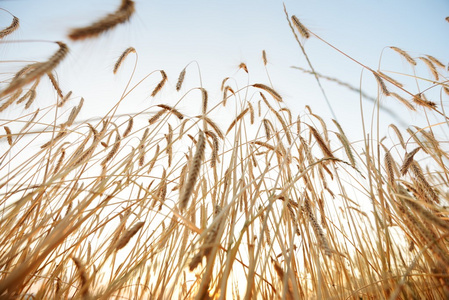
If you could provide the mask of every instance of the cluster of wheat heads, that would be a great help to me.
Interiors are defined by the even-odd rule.
[[[256,82],[239,87],[235,81],[225,77],[222,83],[223,100],[212,104],[204,87],[192,87],[175,103],[150,104],[140,112],[127,116],[116,114],[118,102],[108,114],[94,121],[79,120],[83,99],[73,105],[70,92],[63,93],[54,70],[67,54],[66,43],[58,42],[59,49],[46,61],[26,66],[3,82],[0,90],[2,114],[16,104],[23,107],[23,115],[14,119],[1,119],[0,194],[0,299],[226,299],[378,299],[441,299],[449,296],[448,211],[448,157],[446,140],[438,138],[433,131],[448,124],[443,105],[428,100],[424,92],[413,92],[380,70],[368,69],[379,83],[380,97],[394,97],[411,109],[441,117],[441,122],[422,128],[411,126],[404,132],[391,124],[392,138],[376,140],[368,135],[360,142],[351,142],[337,121],[327,122],[307,107],[304,113],[296,115],[286,107],[282,97],[271,85]],[[430,69],[433,79],[415,78],[421,84],[431,83],[431,89],[441,89],[443,102],[448,92],[445,65],[431,56],[414,58],[399,48],[391,47],[414,67],[420,60]],[[40,84],[52,85],[56,92],[53,105],[30,111],[27,103],[37,98]],[[301,39],[317,37],[294,16],[289,21],[302,49]],[[187,94],[195,94],[200,103],[197,114],[189,115],[178,109]],[[132,1],[125,1],[112,19],[126,21],[133,10]],[[137,55],[135,48],[127,48],[115,64],[113,73],[120,72],[120,67],[130,55]],[[169,76],[160,69],[161,81],[147,92],[155,97],[165,86]],[[229,124],[218,124],[213,118],[221,111],[236,113]],[[179,75],[175,90],[184,92],[183,82],[189,74],[187,66]],[[11,34],[19,23],[14,16],[11,26],[1,31],[0,37]],[[71,32],[86,32],[86,39],[103,31],[91,29]],[[119,103],[126,101],[132,86],[124,91]],[[101,19],[91,27],[97,28],[109,23]],[[243,62],[239,67],[246,72],[251,72]],[[267,54],[263,51],[263,64],[267,66]]]

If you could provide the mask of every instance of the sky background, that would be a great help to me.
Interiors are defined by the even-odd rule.
[[[118,8],[119,0],[62,1],[50,0],[0,0],[0,7],[8,10],[19,18],[21,23],[20,29],[0,45],[0,61],[43,61],[56,51],[57,47],[49,43],[36,41],[62,41],[68,43],[70,54],[57,69],[63,92],[73,91],[72,106],[83,96],[86,101],[81,115],[86,119],[103,115],[119,98],[131,74],[135,58],[130,55],[116,76],[111,73],[117,57],[129,46],[136,48],[139,57],[134,83],[154,70],[164,69],[168,76],[168,84],[157,97],[151,98],[150,93],[161,77],[157,72],[139,86],[122,109],[123,113],[136,112],[156,103],[175,104],[189,89],[201,85],[196,65],[189,65],[183,90],[177,94],[174,90],[179,73],[189,62],[196,61],[200,68],[202,83],[209,93],[211,104],[222,100],[221,83],[226,76],[234,78],[239,87],[254,83],[270,84],[262,60],[262,50],[266,51],[268,59],[268,71],[274,88],[284,97],[285,103],[295,114],[304,114],[305,104],[328,122],[332,117],[314,78],[290,67],[299,66],[308,69],[307,63],[289,28],[283,9],[284,2],[290,15],[296,15],[306,27],[342,51],[371,68],[378,69],[401,81],[409,81],[411,90],[417,92],[416,83],[403,74],[413,74],[409,65],[396,53],[385,47],[396,46],[409,52],[414,58],[429,53],[447,64],[449,45],[447,35],[449,24],[445,19],[449,14],[449,0],[421,1],[414,0],[376,1],[344,0],[336,1],[257,1],[253,0],[209,1],[150,1],[136,0],[136,13],[129,23],[120,26],[97,39],[73,42],[66,37],[70,28],[87,25]],[[373,97],[377,96],[376,84],[372,76],[358,65],[313,37],[302,41],[316,71],[352,84]],[[337,85],[323,80],[323,85],[339,122],[343,125],[349,135],[359,136],[361,129],[359,95]],[[412,113],[392,99],[381,96],[381,102],[401,118],[404,125],[425,123],[421,112]],[[18,70],[17,63],[0,63],[2,80],[12,76]],[[50,105],[54,99],[54,94],[47,97],[41,95],[35,106]],[[0,27],[7,27],[12,17],[0,10]],[[197,105],[183,101],[178,106],[181,111],[188,111]],[[4,119],[23,112],[23,108],[16,107],[14,111],[4,112]],[[387,113],[380,118],[383,125],[395,122]],[[242,61],[248,66],[249,75],[237,68]],[[364,111],[371,117],[371,102],[364,102]],[[421,75],[430,78],[430,74],[424,67],[418,66]],[[16,43],[17,40],[34,40],[35,42]],[[425,88],[426,84],[420,84],[419,89]],[[434,89],[437,98],[440,90]]]

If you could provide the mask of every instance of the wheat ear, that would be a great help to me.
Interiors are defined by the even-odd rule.
[[[280,95],[280,94],[270,87],[266,85],[257,83],[252,85],[253,87],[262,89],[269,93],[273,98],[279,102],[281,102],[283,101],[281,96]]]
[[[89,293],[88,288],[88,276],[83,263],[78,259],[74,257],[72,257],[72,259],[76,266],[80,277],[81,285],[81,291],[83,298],[87,298]]]
[[[227,135],[237,123],[238,121],[242,119],[249,110],[249,108],[247,108],[241,112],[233,121],[234,122],[231,122],[230,126],[229,126],[227,131],[226,134]]]
[[[430,55],[426,55],[427,58],[431,60],[434,64],[441,68],[445,69],[446,67],[441,61],[434,57]]]
[[[264,65],[266,66],[268,62],[267,59],[266,51],[264,49],[262,52],[262,57]]]
[[[386,168],[387,173],[388,181],[393,188],[395,187],[395,180],[394,165],[394,161],[390,151],[386,151],[384,158],[385,170]]]
[[[415,107],[407,100],[396,93],[392,92],[391,91],[390,96],[391,96],[395,98],[405,105],[408,108],[413,111],[416,111]]]
[[[202,114],[205,115],[207,114],[208,99],[208,95],[207,91],[203,88],[200,88],[202,92]]]
[[[387,88],[385,83],[381,77],[378,72],[373,71],[373,74],[375,78],[378,83],[383,94],[386,94],[384,95],[389,96],[390,94],[389,90]]]
[[[312,134],[315,138],[319,146],[322,151],[327,157],[334,158],[334,156],[332,153],[332,152],[321,136],[317,131],[316,129],[310,126],[308,126]]]
[[[12,134],[10,128],[8,126],[4,126],[4,129],[7,135],[7,137],[6,135],[9,146],[12,146],[13,141],[12,140]]]
[[[64,96],[56,79],[52,73],[50,71],[47,75],[49,79],[52,84],[52,85],[58,94],[60,98],[63,98]]]
[[[154,116],[149,119],[149,124],[151,125],[155,123],[166,111],[166,109],[161,109],[163,110],[158,111]]]
[[[179,112],[179,111],[172,107],[168,105],[164,104],[161,104],[157,105],[157,106],[162,108],[172,113],[181,120],[184,118],[183,114]]]
[[[285,275],[283,270],[281,266],[278,262],[271,258],[271,260],[274,266],[274,269],[277,274],[282,282],[284,282],[284,279]],[[291,279],[289,278],[288,277],[287,284],[287,291],[286,298],[287,300],[291,300],[295,298],[294,297]]]
[[[420,93],[413,96],[413,101],[418,105],[432,109],[436,108],[436,103],[433,102],[426,99],[425,95],[421,93]]]
[[[1,39],[8,35],[12,33],[19,28],[19,19],[15,16],[13,16],[13,20],[10,26],[7,27],[0,31],[0,39]]]
[[[129,47],[123,52],[115,64],[113,69],[113,73],[116,74],[119,68],[127,56],[131,53],[136,53],[136,52],[135,48],[131,47]]]
[[[376,72],[383,78],[393,84],[399,87],[403,87],[403,84],[394,79],[380,71]]]
[[[310,34],[308,30],[299,20],[294,14],[291,18],[292,22],[295,26],[298,31],[301,35],[302,36],[307,39],[308,38],[310,37]]]
[[[330,247],[329,246],[328,242],[322,229],[315,218],[310,206],[310,201],[307,196],[304,199],[304,210],[312,226],[314,232],[316,236],[326,255],[330,257],[332,255],[332,251]]]
[[[135,11],[135,6],[134,1],[130,0],[122,0],[120,7],[113,13],[107,15],[99,20],[88,26],[72,29],[69,34],[69,38],[73,40],[83,40],[83,39],[96,37],[101,34],[113,28],[119,24],[124,23],[129,20],[132,15]]]
[[[60,100],[62,101],[58,102],[57,106],[60,107],[62,107],[65,103],[71,96],[72,95],[72,91],[70,91]]]
[[[218,159],[219,143],[218,137],[217,136],[214,132],[209,130],[210,131],[206,131],[206,134],[210,137],[211,137],[213,142],[212,145],[211,164],[210,163],[212,169],[216,167],[216,163]]]
[[[139,222],[136,224],[124,233],[122,237],[118,240],[115,249],[116,251],[121,249],[127,245],[130,240],[142,227],[145,223],[146,222]]]
[[[211,126],[220,138],[220,139],[224,139],[224,136],[219,126],[209,118],[205,116],[203,118],[209,126]],[[200,118],[203,116],[198,116],[196,117]]]
[[[397,47],[392,46],[390,48],[398,53],[408,61],[411,65],[416,66],[417,64],[416,62],[408,53]]]
[[[248,73],[248,69],[246,64],[242,62],[242,63],[239,64],[239,69],[243,69],[246,73]]]
[[[202,161],[204,156],[205,148],[205,139],[203,131],[200,131],[197,144],[196,145],[196,151],[194,156],[190,164],[189,173],[187,180],[184,185],[183,189],[180,195],[179,205],[182,210],[186,208],[190,197],[192,193],[199,174]]]
[[[429,69],[434,77],[437,82],[439,79],[439,75],[437,71],[435,66],[431,60],[425,57],[419,57],[419,59],[423,61]]]
[[[404,161],[400,169],[400,171],[403,177],[406,174],[413,160],[414,155],[421,149],[421,147],[417,147],[405,156]]]
[[[125,130],[123,134],[123,138],[127,137],[132,130],[134,122],[133,116],[132,118],[131,116],[128,122],[127,128]]]
[[[31,71],[27,73],[22,76],[15,77],[11,82],[4,90],[0,92],[0,98],[11,93],[12,92],[37,79],[43,75],[50,72],[62,61],[69,51],[67,45],[61,42],[55,42],[59,45],[59,49],[47,62],[34,64],[36,65]]]
[[[176,91],[179,91],[181,88],[184,81],[186,72],[186,68],[184,68],[181,72],[178,78],[178,80],[176,86]]]
[[[167,80],[167,76],[165,72],[166,71],[161,70],[160,71],[162,78],[161,80],[152,92],[151,97],[157,96],[155,95],[162,89],[165,84]]]

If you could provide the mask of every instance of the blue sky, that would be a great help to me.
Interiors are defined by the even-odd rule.
[[[200,66],[203,84],[211,96],[219,99],[221,80],[226,77],[235,77],[241,87],[248,83],[247,75],[237,68],[243,61],[249,66],[249,83],[269,83],[262,63],[261,52],[266,49],[269,63],[268,69],[275,89],[283,95],[287,106],[297,113],[304,113],[304,105],[310,105],[314,111],[325,118],[332,117],[313,78],[290,67],[297,66],[308,68],[305,60],[288,26],[281,1],[208,1],[204,0],[184,1],[150,1],[136,0],[136,13],[130,22],[95,40],[80,42],[70,42],[66,36],[70,28],[85,25],[116,9],[119,0],[64,1],[48,0],[2,0],[0,7],[7,9],[22,20],[20,30],[6,40],[60,40],[68,43],[71,50],[70,55],[58,69],[63,90],[73,90],[75,96],[86,98],[86,119],[102,111],[107,105],[115,103],[129,76],[132,64],[126,65],[119,75],[113,76],[111,71],[117,57],[129,46],[136,47],[139,57],[137,79],[157,69],[163,69],[168,73],[170,87],[161,94],[158,99],[141,99],[126,109],[131,110],[154,101],[175,103],[172,99],[181,95],[172,93],[179,73],[189,62],[196,60]],[[406,0],[390,1],[358,1],[352,0],[330,1],[284,1],[290,15],[296,15],[309,29],[352,57],[372,68],[377,69],[383,49],[387,46],[396,46],[408,51],[415,57],[425,54],[430,54],[447,63],[449,23],[445,19],[449,14],[449,1],[428,1]],[[346,81],[356,86],[360,84],[362,68],[336,52],[315,38],[303,41],[314,68],[320,73]],[[330,101],[340,122],[347,127],[354,127],[353,121],[359,121],[359,96],[336,85],[323,81]],[[43,60],[56,50],[51,44],[35,42],[6,44],[0,45],[0,53],[4,60],[15,59]],[[410,74],[411,68],[396,54],[388,49],[383,52],[381,69]],[[411,122],[419,122],[421,117],[392,102],[391,107]],[[377,96],[372,77],[364,71],[362,88],[370,95]],[[195,67],[190,67],[187,76],[191,78],[190,87],[199,86],[199,80]],[[9,25],[10,17],[1,11],[0,24],[4,27]],[[386,116],[384,122],[390,124],[393,120]],[[159,78],[156,74],[153,82],[158,82]],[[148,84],[145,89],[152,91]]]

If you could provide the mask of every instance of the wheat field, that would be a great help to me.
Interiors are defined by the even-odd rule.
[[[362,123],[363,138],[351,141],[337,120],[323,118],[306,105],[305,112],[298,114],[288,108],[281,93],[269,82],[237,83],[228,76],[221,83],[221,99],[210,99],[208,90],[201,85],[186,86],[185,79],[194,74],[194,65],[182,66],[179,78],[170,78],[163,69],[151,71],[144,78],[128,83],[119,99],[105,115],[87,120],[80,118],[85,100],[60,87],[57,69],[71,53],[67,42],[49,41],[48,46],[55,52],[46,60],[24,64],[13,73],[3,73],[0,85],[0,145],[0,299],[449,299],[449,160],[447,103],[449,95],[448,65],[430,54],[416,57],[393,45],[384,50],[411,67],[414,73],[387,72],[353,59],[377,84],[372,115],[374,121],[385,113],[380,101],[396,101],[415,114],[429,120],[424,128],[409,123],[405,130],[393,123],[384,128],[379,122],[367,127]],[[122,0],[118,9],[85,26],[73,29],[66,35],[69,42],[83,43],[107,34],[113,36],[115,28],[133,20],[136,8],[133,0]],[[321,40],[323,47],[334,47],[311,30],[285,8],[285,16],[293,37],[308,63],[308,68],[295,67],[319,82],[332,81],[363,96],[366,91],[315,71],[304,44],[307,39]],[[120,114],[120,109],[149,76],[156,80],[145,96],[153,99],[166,88],[168,80],[176,82],[177,101],[148,104],[133,114]],[[124,64],[138,65],[136,48],[124,46],[122,54],[112,65],[114,74],[119,74]],[[0,47],[11,41],[21,21],[9,11],[11,25],[0,30]],[[41,107],[36,101],[44,88],[53,90],[53,100]],[[196,97],[196,113],[186,113],[181,109],[189,97]],[[232,113],[231,122],[218,122],[216,115],[223,112]],[[10,119],[8,112],[14,107],[21,107],[21,115]],[[266,67],[269,62],[266,51],[261,49],[261,63]],[[241,62],[239,72],[252,73],[246,64]],[[411,86],[401,82],[405,75],[417,84]],[[383,137],[385,129],[392,134]]]

